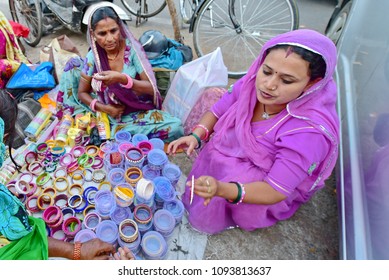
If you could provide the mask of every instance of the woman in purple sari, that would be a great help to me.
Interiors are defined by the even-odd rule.
[[[133,134],[142,133],[151,138],[157,137],[169,142],[183,135],[183,129],[180,120],[160,110],[162,100],[156,84],[154,73],[141,45],[134,37],[116,13],[111,7],[103,7],[95,10],[89,20],[87,38],[91,48],[85,59],[77,58],[70,60],[65,67],[63,75],[61,76],[59,98],[57,98],[57,107],[60,111],[71,107],[75,114],[103,112],[109,116],[113,136],[119,130],[127,130]]]
[[[316,191],[322,188],[330,175],[336,162],[338,153],[338,132],[339,122],[336,110],[336,86],[332,78],[335,69],[337,55],[335,46],[328,38],[313,30],[296,30],[278,36],[268,41],[246,75],[239,80],[201,119],[199,124],[195,126],[191,135],[180,138],[169,145],[168,152],[175,153],[179,147],[187,147],[188,155],[214,132],[209,141],[201,151],[192,168],[183,199],[184,204],[189,214],[189,220],[194,228],[207,233],[214,234],[228,228],[237,226],[247,231],[270,226],[281,220],[289,219],[302,204],[308,201]],[[191,197],[191,180],[194,176],[194,198]]]

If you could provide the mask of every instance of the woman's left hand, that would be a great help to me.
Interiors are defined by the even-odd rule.
[[[110,71],[103,71],[95,74],[94,77],[97,80],[101,80],[107,86],[109,86],[115,83],[120,83],[122,74],[116,71],[108,70]]]
[[[204,205],[207,206],[210,202],[213,197],[217,194],[219,186],[218,182],[219,181],[214,178],[210,176],[202,176],[194,180],[194,193],[199,196],[204,198]],[[191,180],[189,180],[186,185],[190,188],[191,188]]]

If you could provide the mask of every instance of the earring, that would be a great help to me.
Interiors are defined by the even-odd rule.
[[[95,43],[97,40],[95,36],[94,39]]]

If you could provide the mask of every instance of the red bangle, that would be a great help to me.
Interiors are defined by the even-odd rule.
[[[192,130],[192,132],[197,128],[201,128],[205,131],[205,135],[203,139],[200,139],[204,141],[208,139],[209,135],[209,131],[207,127],[201,124],[197,124]]]
[[[81,228],[81,222],[77,217],[71,216],[64,221],[62,225],[62,229],[66,236],[69,237],[74,237]],[[76,223],[76,227],[75,227],[74,231],[70,231],[70,226],[72,223]]]
[[[119,84],[123,87],[129,89],[131,89],[133,85],[133,81],[132,77],[131,77],[128,75],[124,73],[121,74],[124,74],[127,78],[127,84],[123,85],[125,84]]]

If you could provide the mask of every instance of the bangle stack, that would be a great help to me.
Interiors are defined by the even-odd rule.
[[[126,219],[122,221],[119,226],[119,233],[120,239],[127,243],[131,243],[135,241],[138,237],[138,226],[136,222],[134,220],[130,219]]]
[[[199,136],[195,133],[193,133],[193,132],[188,135],[191,136],[192,136],[196,138],[198,145],[195,149],[197,149],[201,148],[201,140]]]
[[[234,183],[237,186],[238,190],[238,194],[235,200],[226,200],[229,202],[233,204],[237,204],[237,205],[243,202],[245,195],[246,194],[244,185],[240,183],[231,181],[230,183]]]
[[[133,86],[133,81],[132,76],[131,78],[128,74],[122,73],[122,74],[126,76],[127,80],[127,84],[120,84],[120,86],[124,87],[122,88],[131,89]]]
[[[204,130],[205,131],[205,135],[203,139],[200,140],[206,141],[208,140],[210,132],[209,134],[209,132],[208,128],[205,126],[201,124],[197,124],[192,130],[192,133],[196,128],[200,128]]]

